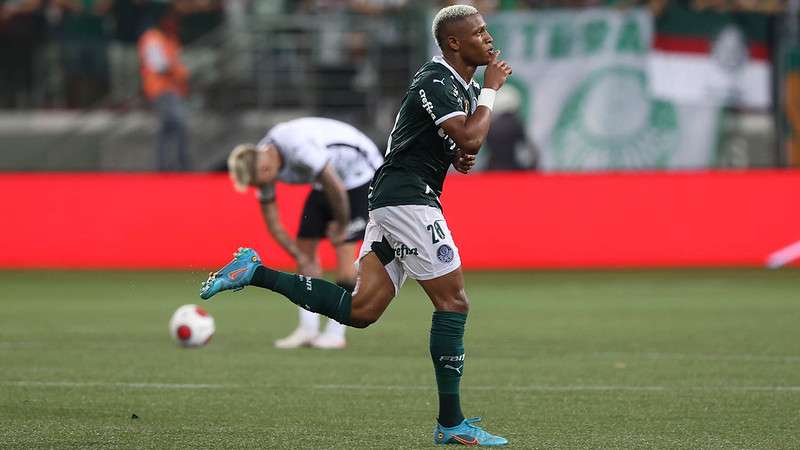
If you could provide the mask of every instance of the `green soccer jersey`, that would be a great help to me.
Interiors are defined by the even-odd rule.
[[[436,57],[431,61],[423,65],[416,74],[403,100],[389,139],[385,160],[376,173],[370,186],[369,205],[370,210],[386,206],[409,205],[428,205],[440,208],[439,197],[442,191],[445,176],[454,158],[457,147],[453,140],[438,126],[446,120],[458,115],[470,115],[475,112],[480,86],[474,81],[467,82],[441,57]]]

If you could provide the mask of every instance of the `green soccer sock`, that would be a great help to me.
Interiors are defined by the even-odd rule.
[[[434,366],[439,397],[439,415],[437,419],[442,426],[451,427],[460,424],[464,419],[460,404],[460,381],[463,371],[465,361],[463,339],[465,324],[468,315],[454,312],[436,311],[433,315],[430,336],[430,352]]]
[[[272,290],[281,294],[297,305],[305,309],[331,318],[344,325],[350,325],[351,305],[352,300],[351,293],[336,284],[327,281],[323,279],[312,278],[301,275],[286,273],[273,270],[264,266],[258,266],[255,271],[250,284]]]

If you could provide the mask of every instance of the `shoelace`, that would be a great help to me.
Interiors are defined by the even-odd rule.
[[[209,273],[209,277],[207,281],[209,284],[214,281],[219,274],[219,271],[215,272],[213,272]],[[241,247],[237,250],[237,251],[233,253],[234,260],[237,260],[240,255],[242,254],[245,249]],[[235,263],[237,261],[233,261],[229,264]]]
[[[203,287],[204,287],[207,285],[209,285],[215,280],[218,273],[219,272],[210,272],[208,278],[205,282],[202,283]]]
[[[201,291],[202,291],[210,287],[217,276],[218,276],[219,272],[210,272],[207,280],[201,284]],[[233,254],[234,259],[238,259],[238,257],[244,253],[248,249],[243,247],[239,247]],[[238,290],[240,289],[235,289]]]
[[[475,430],[474,432],[477,438],[482,440],[484,439],[493,438],[494,436],[489,433],[485,431],[480,427],[472,424],[482,421],[480,417],[476,417],[470,418],[465,419],[465,424],[470,428]]]

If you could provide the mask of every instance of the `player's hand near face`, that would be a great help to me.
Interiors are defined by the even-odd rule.
[[[501,51],[497,50],[493,54],[492,58],[486,67],[484,77],[484,87],[498,90],[502,87],[506,80],[512,73],[512,68],[507,62],[497,59]]]
[[[475,112],[471,116],[458,115],[450,118],[441,123],[440,127],[456,144],[465,153],[473,155],[478,153],[489,130],[491,119],[491,107],[488,103],[483,106],[480,102],[482,97],[478,97],[479,105]],[[486,67],[484,75],[484,88],[495,90],[500,89],[512,72],[510,65],[504,61],[498,61],[499,51],[495,51]]]

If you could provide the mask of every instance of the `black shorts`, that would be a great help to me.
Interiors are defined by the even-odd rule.
[[[326,238],[326,231],[328,224],[334,219],[329,202],[323,191],[311,190],[305,202],[302,213],[297,238],[320,239]],[[350,204],[351,217],[348,229],[346,242],[352,243],[362,240],[369,217],[368,208],[368,202],[369,182],[347,191]]]

